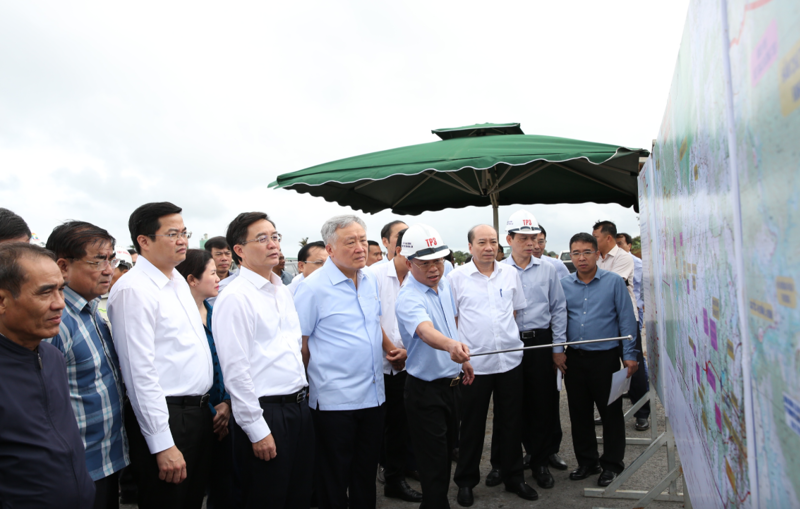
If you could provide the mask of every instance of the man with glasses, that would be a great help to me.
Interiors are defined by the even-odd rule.
[[[295,304],[299,316],[303,339],[303,355],[307,366],[310,386],[310,404],[315,424],[318,486],[317,491],[320,508],[361,507],[376,507],[375,473],[381,444],[384,414],[383,341],[380,324],[381,308],[376,280],[371,271],[365,270],[368,247],[365,223],[354,214],[332,217],[323,224],[321,233],[329,257],[321,269],[302,282],[295,293]]]
[[[396,305],[396,317],[403,343],[409,350],[406,364],[405,401],[409,432],[418,465],[423,494],[421,507],[434,509],[449,508],[448,495],[451,468],[450,453],[454,447],[457,434],[458,417],[456,413],[456,389],[462,380],[461,372],[463,368],[463,385],[471,384],[475,376],[469,361],[469,348],[460,341],[456,321],[456,307],[449,283],[444,277],[444,258],[450,251],[437,231],[429,226],[417,223],[404,232],[400,252],[406,259],[406,281],[400,289]]]
[[[289,290],[294,295],[298,286],[303,280],[314,272],[321,268],[327,259],[328,255],[325,249],[325,244],[321,241],[316,241],[305,244],[298,252],[298,268],[300,273],[296,276],[288,286]]]
[[[71,402],[85,450],[86,465],[95,485],[96,496],[94,505],[95,509],[119,507],[118,482],[120,470],[129,464],[128,446],[123,425],[123,391],[118,359],[108,326],[99,313],[100,297],[108,292],[115,270],[119,264],[114,247],[115,239],[105,230],[89,223],[80,221],[70,221],[56,227],[49,236],[46,248],[55,254],[58,266],[67,285],[63,292],[66,305],[57,336],[45,340],[58,348],[65,357]]]
[[[281,235],[277,232],[274,224],[264,212],[240,213],[230,224],[227,231],[227,243],[233,246],[233,256],[240,268],[238,277],[217,300],[214,311],[213,331],[226,388],[232,398],[235,421],[233,425],[234,460],[241,473],[242,507],[310,507],[312,489],[314,454],[314,429],[307,401],[308,389],[301,349],[302,345],[300,325],[291,294],[273,270],[279,261]]]
[[[537,237],[534,243],[532,254],[535,258],[543,261],[553,266],[556,272],[556,277],[559,280],[570,275],[569,270],[561,260],[547,256],[543,256],[546,249],[547,239],[547,234],[545,228],[540,224],[538,224],[540,232]]]
[[[180,208],[169,202],[143,204],[133,212],[129,220],[129,228],[133,244],[140,256],[135,266],[112,288],[108,304],[114,339],[129,400],[125,406],[125,426],[130,446],[131,465],[137,482],[140,508],[165,507],[201,508],[210,470],[212,442],[215,438],[208,399],[213,380],[213,361],[200,314],[187,283],[175,268],[185,259],[190,234],[184,225]]]
[[[574,448],[579,467],[570,474],[570,480],[581,480],[599,472],[598,486],[608,486],[624,468],[625,428],[621,397],[608,405],[613,373],[620,369],[619,348],[622,343],[623,363],[628,370],[627,377],[632,376],[638,368],[636,347],[633,341],[610,341],[570,346],[565,354],[562,347],[554,348],[553,361],[565,376]],[[595,237],[587,233],[577,233],[570,241],[571,258],[577,271],[561,281],[567,304],[567,344],[578,341],[636,335],[636,322],[632,304],[623,280],[615,274],[598,268],[598,245]],[[594,405],[596,405],[602,419],[604,452],[599,457],[594,424]],[[554,338],[556,343],[564,343],[563,339]]]
[[[524,481],[522,462],[522,410],[518,398],[523,384],[522,351],[474,357],[477,353],[523,347],[514,314],[528,307],[519,273],[513,267],[497,262],[498,236],[493,226],[477,225],[468,232],[468,243],[472,261],[452,271],[448,276],[457,308],[459,336],[470,349],[475,376],[474,384],[461,388],[459,401],[461,422],[459,457],[453,481],[459,486],[457,502],[464,507],[471,506],[474,500],[472,490],[480,481],[480,461],[483,449],[489,404],[493,401],[494,422],[497,429],[497,458],[505,490],[527,500],[536,500],[539,494]]]

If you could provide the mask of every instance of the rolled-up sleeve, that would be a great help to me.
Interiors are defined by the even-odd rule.
[[[216,302],[214,310],[213,334],[221,367],[224,374],[225,386],[231,397],[232,409],[236,422],[245,432],[252,443],[260,441],[271,433],[263,414],[250,372],[250,351],[255,335],[255,325],[256,319],[253,307],[246,302],[246,297],[237,293],[221,295]]]
[[[148,292],[136,291],[132,288],[125,288],[117,292],[113,292],[108,303],[108,314],[112,324],[115,344],[126,389],[141,430],[151,453],[154,454],[175,446],[169,426],[169,416],[165,395],[159,382],[159,376],[154,363],[155,357],[155,329],[158,300]]]

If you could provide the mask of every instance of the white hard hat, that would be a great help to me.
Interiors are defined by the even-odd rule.
[[[521,210],[511,215],[508,220],[506,226],[506,232],[509,233],[532,234],[538,234],[542,232],[535,217],[530,213],[524,210]]]
[[[427,225],[421,224],[415,224],[407,229],[403,235],[400,254],[408,259],[430,260],[442,258],[450,253],[448,246],[443,241],[439,233],[433,228]]]
[[[128,269],[133,268],[133,263],[132,258],[128,250],[118,246],[115,249],[116,258],[120,260],[120,264],[127,264]]]

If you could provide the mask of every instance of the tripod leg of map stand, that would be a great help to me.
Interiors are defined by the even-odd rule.
[[[689,497],[677,491],[677,480],[682,474],[682,469],[677,464],[675,453],[675,442],[669,420],[665,418],[666,427],[664,432],[633,462],[606,488],[584,488],[584,497],[611,499],[620,499],[637,500],[631,507],[638,508],[645,507],[654,500],[665,501],[684,502],[685,507],[691,507]],[[666,446],[667,452],[668,473],[650,491],[636,490],[622,490],[618,488],[663,447]]]
[[[650,445],[657,437],[657,428],[655,425],[651,425],[650,430],[650,438],[626,437],[626,445]],[[639,409],[651,400],[652,391],[649,391],[641,397],[639,401],[632,406],[624,415],[625,422],[631,419]],[[603,436],[598,436],[596,437],[598,444],[603,443]]]

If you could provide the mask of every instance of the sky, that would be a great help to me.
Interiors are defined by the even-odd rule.
[[[223,236],[229,222],[241,211],[267,211],[283,236],[283,252],[293,258],[302,238],[318,239],[321,224],[329,217],[354,211],[308,195],[266,187],[280,174],[354,155],[437,140],[430,129],[488,122],[520,122],[525,134],[542,134],[649,149],[661,123],[690,0],[654,1],[633,0],[549,2],[527,0],[490,3],[464,1],[346,2],[1,2],[0,14],[0,205],[19,213],[43,241],[57,224],[72,219],[89,221],[110,231],[121,247],[131,245],[127,224],[130,213],[145,202],[170,201],[180,206],[195,248],[203,234]],[[521,207],[531,212],[548,230],[548,250],[563,251],[574,232],[589,231],[596,220],[615,220],[619,230],[638,236],[638,217],[632,208],[589,203],[500,207],[500,224]],[[420,221],[435,227],[452,249],[467,250],[466,232],[472,225],[493,220],[490,206],[401,216],[409,225]],[[389,210],[374,215],[362,214],[369,238],[379,241],[381,226],[396,218]]]

